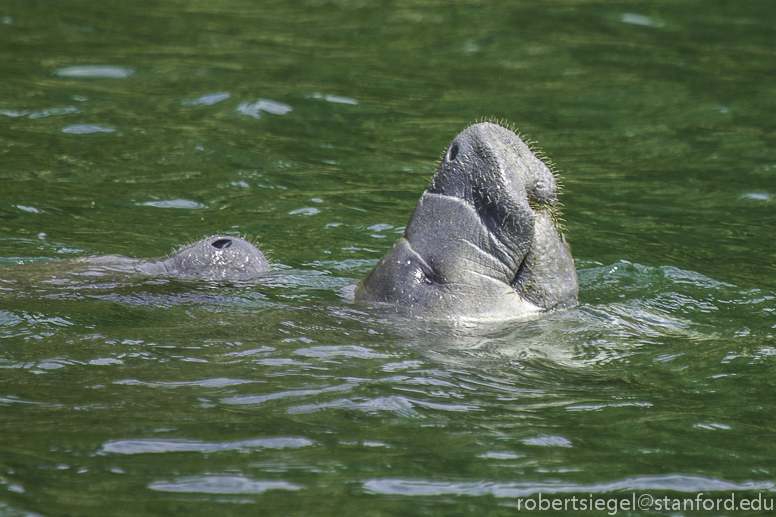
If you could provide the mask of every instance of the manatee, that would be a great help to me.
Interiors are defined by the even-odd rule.
[[[249,279],[267,273],[270,269],[266,258],[258,248],[245,239],[233,236],[215,235],[181,248],[166,257],[148,260],[141,260],[112,255],[80,259],[78,262],[102,266],[112,270],[136,272],[156,276],[165,276],[188,279],[219,280],[240,280]]]
[[[557,182],[553,172],[517,134],[498,124],[484,122],[470,126],[456,136],[445,153],[435,175],[415,206],[403,235],[379,261],[370,273],[355,285],[354,301],[393,307],[396,311],[424,317],[463,319],[501,319],[521,317],[550,310],[572,307],[577,304],[578,280],[570,248],[558,222]]]

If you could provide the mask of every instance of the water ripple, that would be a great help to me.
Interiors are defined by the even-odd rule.
[[[103,78],[122,79],[130,77],[135,71],[131,68],[119,67],[115,66],[93,65],[85,65],[83,66],[77,66],[62,68],[58,69],[55,73],[60,77],[75,78]]]
[[[395,413],[399,416],[417,418],[421,416],[418,412],[414,410],[413,403],[410,399],[400,396],[387,396],[362,401],[350,399],[343,399],[317,404],[307,404],[289,407],[288,412],[294,414],[311,413],[327,409],[345,409],[356,410],[368,413],[391,412]]]
[[[180,199],[176,199],[157,201],[151,201],[142,203],[142,205],[160,208],[167,208],[190,209],[200,209],[206,207],[199,203],[192,201],[184,199]]]
[[[184,387],[189,386],[212,387],[222,387],[253,383],[263,382],[265,381],[222,378],[214,378],[202,380],[188,381],[167,382],[163,381],[151,382],[146,382],[133,379],[116,381],[113,384],[126,385],[138,385],[152,387]]]
[[[278,392],[262,395],[252,395],[232,397],[221,399],[221,402],[225,404],[246,405],[253,405],[262,403],[270,400],[283,399],[291,397],[303,397],[316,395],[329,392],[349,391],[355,386],[352,384],[345,384],[336,386],[319,389],[293,390]]]
[[[292,111],[292,107],[289,105],[275,101],[266,99],[261,99],[255,103],[243,102],[238,106],[237,111],[241,114],[257,119],[261,118],[261,112],[270,113],[276,115],[284,115]]]
[[[346,345],[342,346],[317,346],[306,348],[297,349],[294,354],[322,359],[332,359],[336,357],[352,357],[364,359],[375,359],[395,357],[395,355],[374,352],[369,349],[355,345]]]
[[[546,436],[539,436],[522,440],[523,444],[529,445],[549,447],[572,447],[571,442],[567,439],[561,436]]]
[[[276,437],[220,443],[213,443],[184,440],[169,440],[147,439],[110,441],[104,444],[101,453],[130,454],[183,452],[195,452],[208,453],[235,450],[241,452],[247,452],[259,449],[271,449],[296,448],[310,446],[313,442],[304,438]]]
[[[335,95],[324,94],[316,92],[311,95],[312,98],[324,100],[331,103],[356,105],[359,103],[356,99],[348,97]]]
[[[284,481],[257,481],[238,476],[206,476],[202,477],[186,478],[172,482],[158,482],[148,485],[151,490],[170,492],[185,492],[219,494],[258,494],[270,490],[300,490],[301,486]]]
[[[114,128],[90,124],[80,124],[68,126],[62,129],[62,132],[70,134],[86,134],[102,132],[103,133],[110,133],[115,132]]]
[[[514,483],[478,482],[458,483],[400,479],[375,479],[364,482],[363,487],[365,492],[375,494],[411,496],[426,496],[455,495],[478,496],[489,495],[499,498],[525,497],[537,494],[576,493],[602,493],[629,490],[650,491],[664,490],[694,493],[716,491],[747,490],[773,490],[776,486],[773,482],[758,482],[736,483],[710,478],[672,474],[673,475],[636,477],[607,483],[588,485],[566,484],[559,482],[536,482]]]
[[[231,95],[227,92],[219,92],[217,93],[212,93],[203,95],[195,99],[181,102],[183,105],[190,106],[209,106],[228,99]]]

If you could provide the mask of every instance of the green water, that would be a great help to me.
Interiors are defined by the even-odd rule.
[[[87,1],[7,0],[0,3],[0,505],[0,515],[520,515],[528,501],[657,498],[776,499],[775,292],[773,232],[776,227],[776,10],[770,2],[429,2]],[[342,300],[340,289],[366,274],[400,234],[441,153],[460,129],[484,116],[507,120],[539,142],[563,173],[564,216],[581,281],[580,307],[532,321],[461,327],[390,319]],[[148,258],[215,232],[249,236],[268,254],[275,270],[266,278],[231,286],[128,276],[96,277],[71,274],[66,259],[106,253]],[[617,515],[773,515],[762,510],[621,509]]]

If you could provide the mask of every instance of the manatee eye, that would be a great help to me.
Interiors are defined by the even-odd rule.
[[[230,239],[225,238],[223,239],[219,239],[211,243],[212,246],[218,249],[223,249],[228,248],[232,245],[233,241]]]
[[[447,161],[452,161],[456,159],[459,149],[459,147],[457,143],[453,143],[448,151],[447,156]]]

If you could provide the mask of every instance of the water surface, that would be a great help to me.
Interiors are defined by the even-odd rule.
[[[768,3],[692,2],[350,2],[144,1],[134,2],[6,2],[0,10],[0,348],[0,515],[514,515],[529,498],[685,498],[776,498],[774,431],[774,207],[776,163],[775,13]],[[388,317],[342,300],[341,289],[364,275],[398,237],[450,140],[468,124],[483,117],[507,120],[539,143],[563,173],[564,218],[581,281],[580,307],[533,320],[471,325],[416,322]],[[259,244],[274,265],[272,274],[248,283],[220,284],[73,271],[69,259],[106,253],[150,258],[215,232],[246,236]]]

